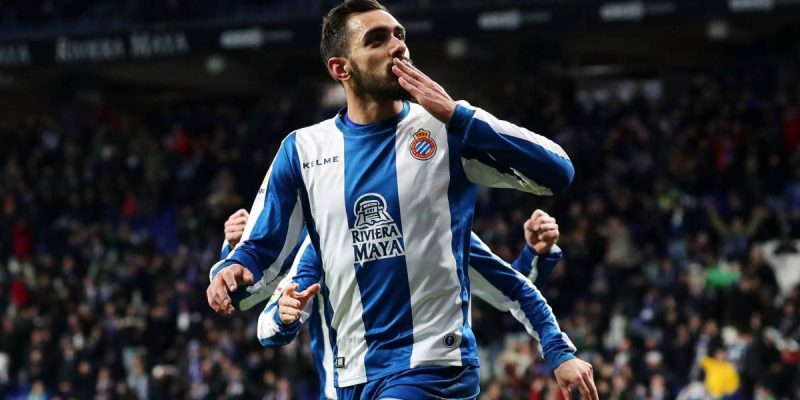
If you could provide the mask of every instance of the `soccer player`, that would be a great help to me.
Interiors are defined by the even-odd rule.
[[[526,276],[536,280],[536,286],[543,285],[563,254],[555,243],[560,235],[554,218],[537,209],[525,224],[525,234],[527,246],[511,266],[491,252],[473,232],[471,240],[469,275],[472,293],[501,311],[510,311],[538,341],[540,336],[532,327],[533,318],[547,318],[550,314],[531,312],[536,309],[535,298],[523,296],[524,292],[535,292]],[[311,339],[312,355],[319,374],[322,399],[337,399],[333,384],[334,370],[334,357],[329,339],[330,333],[324,309],[327,300],[322,293],[316,295],[312,301],[307,293],[294,294],[293,282],[298,264],[304,261],[320,264],[311,246],[304,251],[307,256],[299,257],[286,277],[275,291],[275,295],[259,317],[257,333],[261,344],[269,347],[286,345],[299,333],[300,325],[309,320]],[[306,307],[302,312],[293,306]],[[279,297],[284,290],[286,290],[284,297]]]
[[[312,245],[322,263],[336,347],[336,379],[340,398],[405,398],[411,390],[426,390],[426,397],[475,398],[479,390],[477,348],[468,321],[470,289],[467,273],[471,225],[477,184],[522,190],[546,196],[569,185],[575,171],[561,147],[551,141],[463,102],[455,103],[445,90],[411,64],[403,27],[375,0],[348,0],[332,9],[323,21],[321,49],[329,74],[343,85],[348,106],[326,121],[291,133],[283,142],[256,196],[242,239],[225,260],[213,265],[207,294],[209,305],[217,311],[234,312],[229,293],[244,285],[263,286],[289,269],[300,235],[306,227]],[[571,356],[556,367],[556,377],[563,389],[575,385],[588,398],[597,398],[589,365]],[[569,345],[561,334],[540,337],[545,352],[568,353]],[[412,96],[418,104],[406,101]]]

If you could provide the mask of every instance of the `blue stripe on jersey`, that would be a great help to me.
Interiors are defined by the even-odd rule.
[[[519,138],[503,135],[503,139],[509,143],[503,145],[504,148],[513,147],[520,148],[520,152],[503,152],[502,158],[506,164],[520,166],[519,171],[525,176],[546,187],[550,188],[554,193],[563,190],[571,183],[574,176],[574,168],[570,160],[559,156],[538,145]],[[501,172],[510,174],[514,173],[509,169],[496,162],[494,157],[477,157],[482,163],[495,168]],[[553,168],[523,168],[527,165],[539,165],[548,164],[553,164]],[[475,119],[474,124],[490,129],[487,123]],[[531,158],[535,159],[535,162],[530,162]],[[490,151],[489,154],[499,155]]]
[[[475,111],[461,105],[457,105],[450,126],[456,132],[463,132],[465,142],[470,143],[464,150],[462,157],[469,159],[475,159],[486,165],[491,167],[504,174],[515,175],[509,166],[514,166],[525,176],[555,192],[563,190],[571,183],[575,173],[574,168],[570,160],[554,153],[535,143],[505,134],[501,132],[495,132],[488,123],[474,117]]]
[[[528,245],[526,244],[523,250],[511,265],[516,270],[522,274],[523,276],[530,277],[533,270],[533,264],[537,257],[537,255],[533,249]],[[537,275],[538,278],[538,272]]]
[[[323,342],[324,338],[322,331],[322,317],[319,311],[320,296],[315,296],[312,303],[311,310],[311,315],[307,323],[310,336],[310,344],[312,352],[312,359],[315,365],[319,377],[320,398],[324,400],[325,396],[324,389],[326,384],[326,380],[325,366],[323,362],[325,347]]]
[[[219,259],[222,260],[226,258],[229,254],[231,250],[231,248],[227,241],[224,241],[220,252],[220,256]]]
[[[307,188],[305,184],[300,184],[298,188],[299,196],[304,219],[305,231],[311,241],[311,245],[319,255],[320,253],[320,245],[319,236],[314,218],[311,210],[308,192]],[[299,182],[303,182],[302,176],[297,178]],[[296,155],[296,146],[294,149]]]
[[[405,260],[398,192],[395,149],[396,125],[408,112],[409,107],[406,103],[403,112],[393,120],[356,129],[348,127],[338,117],[336,122],[344,137],[345,202],[349,225],[354,235],[353,246],[356,253],[355,275],[361,294],[367,351],[364,360],[368,381],[384,375],[398,365],[409,366],[413,340],[413,324],[410,301],[410,291]],[[388,231],[370,238],[370,233],[375,233],[372,227],[387,227]],[[398,237],[391,232],[399,233],[399,238],[386,240],[373,238],[388,235]],[[366,233],[363,237],[355,238],[359,231]],[[372,248],[385,246],[376,252]]]
[[[329,334],[329,343],[332,350],[332,359],[335,363],[338,356],[337,336],[337,332],[331,324],[333,316],[333,309],[329,299],[330,299],[330,291],[326,284],[323,284],[320,292],[324,300],[324,312],[325,324],[327,327]],[[334,365],[328,365],[327,368],[333,368],[333,374],[334,383],[338,381],[338,370],[332,366]],[[324,385],[320,388],[324,395],[325,387]]]
[[[465,175],[460,157],[462,143],[459,137],[448,134],[450,182],[448,190],[448,196],[451,218],[452,246],[453,254],[456,260],[457,271],[461,286],[462,312],[464,323],[461,329],[462,339],[460,346],[463,365],[473,364],[466,359],[479,359],[476,350],[474,334],[469,326],[469,315],[470,299],[468,271],[470,242],[470,229],[464,227],[471,227],[477,193],[476,185],[472,184]]]
[[[512,267],[526,277],[530,278],[533,271],[534,264],[537,270],[535,278],[534,285],[540,288],[544,286],[551,273],[563,256],[563,252],[555,245],[548,254],[540,255],[529,246],[527,244],[516,260],[512,263]]]

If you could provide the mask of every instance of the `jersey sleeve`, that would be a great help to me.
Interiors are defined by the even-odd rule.
[[[222,260],[226,259],[227,257],[230,253],[232,249],[231,248],[227,241],[223,241],[223,243],[220,251],[220,255],[219,259]]]
[[[448,133],[460,137],[463,143],[461,156],[465,174],[470,181],[480,185],[499,188],[511,188],[539,195],[550,195],[567,187],[574,177],[574,168],[568,156],[560,146],[549,139],[506,121],[500,120],[482,109],[472,107],[464,101],[459,101],[448,127]]]
[[[290,267],[300,237],[303,231],[303,216],[299,191],[302,183],[299,179],[297,155],[294,144],[294,134],[291,134],[282,144],[258,191],[249,215],[241,240],[234,249],[210,269],[209,275],[210,281],[223,269],[234,264],[241,264],[253,274],[255,286],[261,286],[276,279]],[[237,291],[253,288],[238,288]]]
[[[259,317],[257,328],[257,336],[262,346],[269,347],[283,346],[291,342],[297,335],[302,325],[310,316],[309,308],[312,307],[313,301],[310,301],[302,312],[299,320],[289,325],[284,324],[280,319],[278,302],[286,287],[293,283],[297,283],[299,287],[296,291],[302,291],[315,283],[320,282],[323,274],[321,260],[314,249],[310,244],[310,240],[306,238],[288,274],[279,284],[270,300]]]
[[[516,260],[512,264],[512,268],[519,272],[533,282],[536,287],[543,287],[547,281],[550,275],[557,265],[559,261],[563,258],[563,252],[557,245],[553,245],[549,252],[543,255],[539,254],[529,246],[527,244]]]
[[[544,357],[553,370],[565,361],[574,358],[575,347],[566,334],[561,331],[551,309],[544,298],[532,282],[490,251],[486,245],[473,233],[471,237],[469,276],[473,293],[501,311],[510,311],[515,318],[523,324],[529,334],[539,338]]]

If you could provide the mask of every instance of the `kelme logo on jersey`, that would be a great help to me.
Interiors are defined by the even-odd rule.
[[[411,142],[409,148],[411,155],[418,160],[427,160],[431,158],[435,155],[437,148],[436,142],[430,137],[431,133],[428,131],[420,128],[414,135],[414,138]]]
[[[356,218],[354,226],[351,230],[355,259],[357,263],[400,256],[404,254],[404,248],[402,235],[398,226],[388,212],[385,198],[378,193],[369,193],[359,197],[354,204],[353,212]]]

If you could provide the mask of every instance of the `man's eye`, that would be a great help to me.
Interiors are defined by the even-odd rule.
[[[396,36],[399,40],[404,41],[406,37],[404,33],[399,33],[397,34],[396,35]]]

